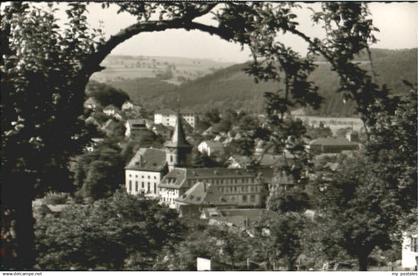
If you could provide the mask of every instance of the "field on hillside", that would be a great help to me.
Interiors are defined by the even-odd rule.
[[[114,56],[112,55],[107,57],[101,65],[107,68],[93,75],[91,79],[102,82],[109,82],[125,80],[130,80],[140,78],[158,78],[166,82],[173,84],[178,85],[186,81],[193,80],[233,64],[229,63],[225,63],[206,59],[194,59],[174,57],[159,57],[137,56]]]

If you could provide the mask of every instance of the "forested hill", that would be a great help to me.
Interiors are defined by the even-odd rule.
[[[263,111],[263,92],[278,90],[281,86],[277,83],[269,82],[256,84],[251,76],[247,75],[243,70],[247,64],[237,64],[178,86],[174,86],[157,79],[146,79],[128,80],[110,83],[110,84],[127,92],[133,101],[139,101],[150,108],[175,107],[178,96],[182,107],[198,111],[202,111],[211,108],[217,107],[222,109],[228,107],[245,110],[259,112]],[[401,94],[407,90],[401,80],[407,80],[411,82],[417,82],[417,49],[392,50],[380,49],[372,49],[373,66],[377,74],[377,80],[382,84],[386,84],[394,94]],[[344,104],[341,96],[336,91],[338,87],[338,78],[335,72],[331,71],[330,66],[321,60],[317,68],[310,77],[319,88],[319,93],[326,99],[320,110],[310,111],[312,114],[332,116],[351,116],[353,112],[353,103]],[[359,59],[366,70],[371,68],[363,54]]]

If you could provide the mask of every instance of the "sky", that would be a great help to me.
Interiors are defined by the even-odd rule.
[[[113,50],[112,54],[125,55],[168,56],[175,56],[193,58],[204,58],[227,62],[244,62],[250,58],[248,49],[241,50],[240,46],[199,31],[168,30],[162,32],[142,33],[128,40]],[[379,41],[373,48],[385,48],[392,49],[417,48],[417,9],[417,3],[396,2],[390,3],[368,3],[371,12],[374,25],[381,30],[376,35]],[[100,26],[100,21],[106,36],[113,34],[135,22],[135,18],[127,13],[116,14],[116,7],[111,7],[103,10],[98,3],[91,3],[89,7],[88,22],[94,27]],[[296,12],[300,22],[299,30],[317,37],[322,37],[322,29],[312,25],[309,10],[303,9]],[[306,43],[299,38],[289,35],[277,38],[300,53],[305,53]],[[212,18],[208,16],[199,19],[200,22],[211,24]],[[303,4],[304,8],[310,6],[315,9],[320,6],[318,2],[313,4]]]

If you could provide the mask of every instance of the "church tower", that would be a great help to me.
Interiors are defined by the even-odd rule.
[[[182,118],[178,112],[177,114],[176,121],[174,131],[171,140],[167,141],[164,145],[166,149],[166,160],[170,171],[175,167],[187,167],[190,163],[190,159],[192,147],[185,139],[185,135],[182,124]]]

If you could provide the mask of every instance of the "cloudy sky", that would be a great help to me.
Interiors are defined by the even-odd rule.
[[[113,54],[159,56],[176,56],[196,58],[207,58],[221,61],[240,62],[249,59],[249,49],[241,51],[241,47],[218,38],[198,31],[169,30],[163,32],[147,33],[139,34],[117,47],[112,53]],[[374,24],[380,31],[376,36],[380,41],[372,47],[393,49],[412,48],[417,47],[417,3],[385,3],[370,3],[369,6]],[[128,14],[123,13],[116,16],[116,6],[108,9],[101,9],[99,4],[91,3],[89,7],[89,23],[93,26],[98,27],[102,20],[106,36],[116,33],[121,29],[135,22],[135,18]],[[299,30],[322,38],[322,30],[311,24],[310,13],[307,9],[296,11],[300,22]],[[292,36],[284,36],[279,39],[303,54],[306,48],[306,43]],[[211,23],[211,17],[199,19],[204,23]],[[310,6],[316,9],[320,4],[303,4],[304,7]]]

